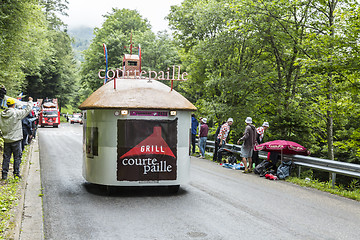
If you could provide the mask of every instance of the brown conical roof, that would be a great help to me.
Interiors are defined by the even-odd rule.
[[[170,87],[156,80],[138,79],[116,79],[116,89],[114,89],[114,82],[111,81],[102,86],[88,97],[79,107],[81,110],[92,109],[116,109],[120,108],[135,109],[160,109],[183,110],[195,111],[196,107],[184,97],[174,90],[171,91]]]

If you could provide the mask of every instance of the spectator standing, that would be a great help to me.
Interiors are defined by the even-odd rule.
[[[202,120],[204,118],[200,117],[199,118],[198,122],[199,122],[198,128],[198,132],[200,135],[200,131]]]
[[[36,134],[38,127],[38,121],[39,121],[38,117],[34,112],[33,116],[34,116],[32,119],[32,124],[33,134],[32,132],[33,138],[32,137],[33,141],[37,141],[34,139],[36,138]]]
[[[198,123],[197,118],[196,120],[195,115],[193,112],[192,116],[191,129],[191,138],[192,152],[194,155],[195,151],[195,146],[196,138]]]
[[[244,122],[248,125],[245,127],[245,131],[243,137],[239,139],[237,143],[238,143],[239,145],[240,141],[244,141],[242,145],[241,150],[242,161],[245,167],[245,169],[244,173],[248,173],[252,172],[252,159],[253,149],[256,143],[256,129],[254,125],[252,125],[252,118],[248,116]]]
[[[269,124],[268,122],[264,122],[262,126],[257,128],[256,131],[256,138],[257,144],[260,144],[264,142],[264,135],[265,131],[269,128]],[[255,164],[255,166],[259,164],[259,155],[258,157],[259,152],[257,151],[253,151],[252,159]]]
[[[26,144],[27,146],[30,142],[29,139],[32,135],[32,122],[29,120],[32,118],[31,114],[29,114],[24,118],[22,120],[22,129],[23,133],[22,146],[22,150],[23,152]]]
[[[199,117],[198,121],[199,125],[198,123],[197,133],[199,134],[198,137],[199,135],[198,144],[197,143],[198,146],[200,150],[200,131],[202,120],[204,118],[200,117]],[[197,157],[201,157],[202,156],[201,153],[201,149],[200,152],[197,156]]]
[[[269,128],[269,124],[268,122],[264,122],[262,126],[256,129],[257,135],[257,143],[260,144],[264,142],[264,135],[265,131]]]
[[[3,84],[0,88],[0,108],[3,109],[4,109],[4,108],[6,104],[6,102],[4,98],[7,92],[7,91],[4,85]]]
[[[206,118],[202,118],[201,123],[202,123],[200,127],[199,135],[200,139],[200,143],[199,145],[201,154],[201,158],[205,158],[205,152],[206,144],[208,133],[208,129],[207,120]]]
[[[221,122],[223,123],[219,124],[214,136],[215,136],[215,144],[213,156],[213,161],[216,162],[217,160],[218,149],[219,147],[219,141],[218,143],[217,138],[220,132],[220,130],[222,126],[225,122]]]
[[[21,142],[23,138],[22,127],[22,119],[24,118],[31,112],[33,103],[31,97],[29,97],[29,101],[25,109],[15,109],[15,98],[8,98],[7,101],[8,108],[0,113],[0,128],[2,132],[2,136],[4,140],[4,148],[2,168],[2,178],[3,180],[7,179],[8,174],[11,155],[13,155],[14,159],[14,167],[13,174],[14,172],[14,177],[21,178],[20,173],[20,167],[22,154],[21,147]]]
[[[220,149],[218,151],[217,156],[217,160],[220,164],[222,160],[222,148],[225,146],[227,137],[230,131],[230,128],[233,123],[233,119],[231,118],[229,118],[226,123],[224,123],[221,127],[220,131],[217,137],[218,144]]]

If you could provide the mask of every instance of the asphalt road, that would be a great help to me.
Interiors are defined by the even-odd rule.
[[[224,168],[207,160],[192,158],[190,184],[182,186],[177,196],[170,194],[164,188],[112,188],[110,197],[106,188],[96,185],[86,183],[82,176],[82,126],[63,124],[58,128],[47,128],[39,129],[39,138],[41,173],[41,178],[44,196],[43,201],[45,239],[63,240],[68,239],[107,239],[125,240],[138,239],[222,239],[226,240],[237,239],[358,239],[360,235],[360,203],[358,202],[315,190],[299,187],[283,181],[270,181],[251,174],[244,174],[239,171]]]

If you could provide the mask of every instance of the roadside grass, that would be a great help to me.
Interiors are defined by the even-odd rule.
[[[9,176],[7,180],[1,180],[0,183],[0,239],[8,239],[6,235],[7,235],[7,229],[11,228],[12,224],[11,222],[14,215],[14,208],[16,208],[19,202],[21,191],[21,180],[12,178],[12,171],[13,159],[11,159],[10,165]],[[22,170],[26,161],[28,161],[28,146],[26,146],[22,159],[21,168]],[[1,151],[1,156],[0,158],[2,163],[2,148]]]
[[[19,183],[20,181],[16,179],[9,179],[1,182],[0,189],[0,217],[1,221],[0,222],[0,239],[7,239],[5,235],[6,235],[6,230],[10,227],[10,223],[11,219],[12,218],[14,213],[13,213],[12,209],[18,205],[18,201],[16,201],[20,199]]]
[[[310,187],[322,191],[327,192],[341,196],[358,201],[360,201],[360,188],[358,187],[359,183],[358,179],[353,181],[350,185],[346,187],[342,186],[335,186],[333,189],[331,182],[321,182],[316,179],[312,180],[308,179],[302,179],[295,177],[287,177],[286,181],[302,186],[306,187]]]

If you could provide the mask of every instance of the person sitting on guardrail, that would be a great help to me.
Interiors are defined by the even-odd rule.
[[[248,125],[245,127],[245,131],[243,137],[239,139],[237,143],[240,144],[241,141],[244,141],[241,148],[241,153],[242,161],[245,167],[244,173],[248,173],[252,172],[252,159],[253,149],[255,145],[256,141],[256,129],[254,125],[252,125],[252,118],[248,116],[244,122]]]
[[[199,130],[200,143],[199,145],[201,154],[201,158],[205,158],[205,152],[206,144],[208,133],[208,129],[207,120],[206,118],[202,118],[201,121],[200,132]]]
[[[2,168],[2,178],[3,180],[7,179],[8,174],[11,155],[13,155],[14,159],[13,172],[15,178],[21,178],[20,173],[20,168],[22,153],[21,146],[21,142],[23,138],[22,123],[22,119],[24,118],[31,112],[33,103],[32,102],[33,98],[29,97],[29,101],[25,109],[16,109],[15,106],[16,100],[13,98],[8,98],[7,101],[8,108],[0,113],[0,127],[4,141],[4,148]]]
[[[227,137],[230,131],[230,127],[233,123],[233,118],[229,118],[226,123],[223,124],[221,128],[217,138],[218,144],[220,149],[218,151],[217,156],[217,160],[220,164],[222,161],[222,149],[225,146]]]

